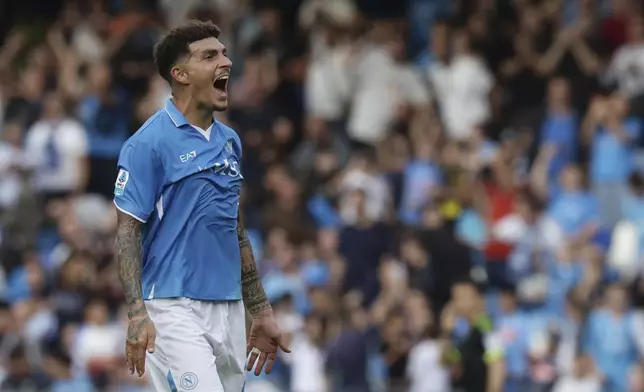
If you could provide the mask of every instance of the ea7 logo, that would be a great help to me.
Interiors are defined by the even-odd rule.
[[[191,151],[191,152],[181,155],[180,154],[180,158],[181,162],[185,162],[189,160],[194,159],[196,156],[196,151]]]

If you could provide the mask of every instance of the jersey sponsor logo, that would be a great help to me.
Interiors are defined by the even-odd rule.
[[[196,388],[198,384],[198,378],[196,374],[191,372],[186,372],[181,376],[180,381],[180,387],[186,390],[192,390]]]
[[[214,165],[210,170],[216,174],[218,174],[233,177],[237,177],[241,175],[238,162],[233,160],[224,159],[222,162],[218,162],[214,164]]]
[[[232,145],[232,139],[231,141],[230,139],[226,142],[225,147],[226,152],[231,153],[232,153],[233,150]]]
[[[186,162],[189,160],[196,158],[196,151],[192,151],[182,155],[180,155],[179,159],[180,157],[181,162]]]
[[[119,196],[123,195],[126,185],[129,179],[129,172],[123,169],[120,169],[115,183],[114,194],[115,196]]]

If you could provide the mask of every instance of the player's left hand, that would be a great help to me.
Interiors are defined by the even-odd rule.
[[[290,349],[283,343],[283,335],[273,315],[273,311],[270,309],[253,318],[247,346],[247,355],[250,355],[247,365],[247,370],[251,371],[257,361],[254,374],[258,377],[263,368],[267,375],[272,371],[272,368],[277,356],[278,346],[284,353],[290,353]]]

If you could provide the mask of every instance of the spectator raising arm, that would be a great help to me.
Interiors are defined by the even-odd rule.
[[[581,70],[588,76],[595,76],[599,74],[601,66],[600,59],[594,51],[582,37],[578,37],[571,46],[571,52],[578,64]]]
[[[607,114],[607,103],[603,98],[597,97],[592,102],[589,109],[583,120],[581,127],[581,140],[587,147],[591,144],[594,136],[599,127],[603,122]]]
[[[78,56],[66,42],[62,31],[58,26],[54,26],[47,32],[47,42],[53,53],[60,68],[60,82],[58,87],[63,96],[72,101],[75,102],[80,98],[81,92],[79,81],[79,70],[81,63]]]
[[[552,160],[556,153],[556,147],[552,145],[544,145],[539,151],[537,158],[534,163],[530,173],[530,186],[532,191],[543,201],[547,201],[550,197],[550,193],[548,181],[548,173]]]
[[[534,65],[534,70],[539,74],[543,76],[550,76],[557,68],[576,36],[576,31],[572,29],[564,29],[558,33],[553,44],[549,48],[543,55],[537,55],[532,59],[536,61],[529,63]]]
[[[12,64],[18,54],[24,47],[26,38],[24,33],[18,30],[15,30],[9,35],[4,44],[0,49],[0,72],[5,73],[8,69]]]

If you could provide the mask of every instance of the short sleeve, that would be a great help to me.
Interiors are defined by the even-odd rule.
[[[159,170],[160,164],[158,157],[152,148],[144,143],[136,142],[125,144],[121,152],[118,163],[118,173],[114,188],[114,203],[119,211],[127,214],[144,223],[153,211],[162,181],[160,176],[163,170]]]

